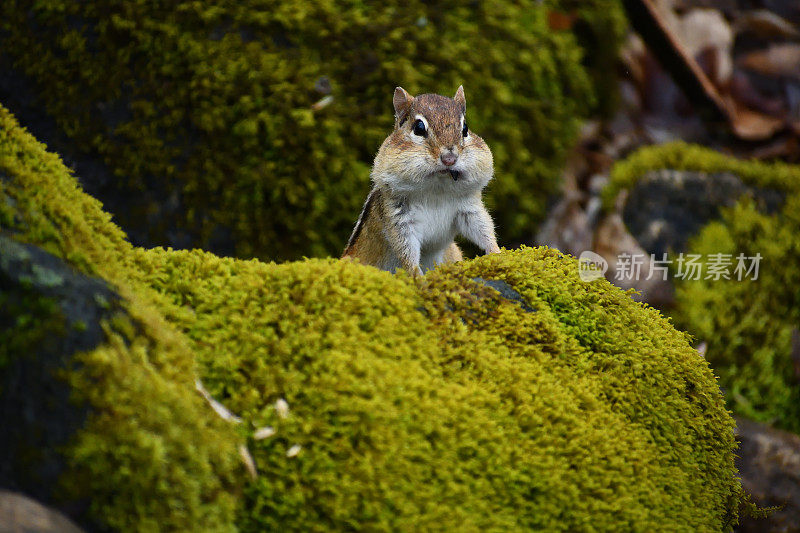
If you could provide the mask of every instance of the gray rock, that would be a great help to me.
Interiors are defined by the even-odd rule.
[[[527,312],[535,312],[536,310],[525,300],[523,296],[507,283],[501,280],[487,280],[480,277],[476,277],[471,280],[492,288],[499,292],[501,296],[509,300],[517,303]]]
[[[60,451],[84,424],[88,413],[86,408],[71,402],[69,385],[59,377],[59,372],[74,365],[71,355],[92,349],[107,340],[100,323],[124,312],[119,298],[103,281],[81,274],[55,256],[33,246],[19,243],[0,232],[0,419],[2,423],[0,434],[0,487],[25,493],[49,505],[54,503],[54,491],[66,465]],[[59,501],[59,509],[74,517],[82,516],[88,502]]]
[[[704,225],[720,216],[720,207],[732,207],[743,195],[750,195],[765,212],[776,212],[783,202],[782,193],[772,190],[762,190],[747,186],[740,178],[731,173],[706,173],[690,171],[660,170],[646,173],[631,190],[623,210],[623,219],[628,229],[642,247],[650,253],[659,254],[685,251],[688,239],[697,234]]]
[[[746,518],[738,528],[740,532],[757,533],[768,531],[775,532],[800,532],[800,436],[772,428],[766,425],[739,418],[737,418],[737,439],[740,443],[736,465],[740,473],[743,487],[752,495],[754,501],[762,507],[781,506],[766,518],[760,519]]]
[[[47,507],[23,495],[5,490],[0,490],[0,533],[82,533],[81,529],[60,513]]]

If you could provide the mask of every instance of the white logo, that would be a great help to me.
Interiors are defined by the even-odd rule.
[[[579,276],[582,281],[589,282],[603,278],[605,273],[608,269],[608,263],[603,257],[596,253],[591,251],[583,251],[579,257]]]

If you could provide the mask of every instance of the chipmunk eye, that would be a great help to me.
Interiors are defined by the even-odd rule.
[[[417,119],[414,123],[412,129],[413,133],[418,136],[427,137],[427,131],[424,123],[421,119]]]
[[[468,127],[466,121],[464,121],[462,132],[462,135],[465,139],[468,135]]]

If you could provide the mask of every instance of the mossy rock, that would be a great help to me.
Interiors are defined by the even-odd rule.
[[[525,248],[438,268],[417,281],[349,261],[315,259],[282,264],[221,258],[207,252],[132,248],[93,199],[81,192],[71,174],[0,109],[0,230],[16,241],[44,248],[85,275],[101,278],[118,297],[118,318],[101,318],[102,344],[76,355],[81,365],[58,374],[88,418],[59,452],[70,467],[58,479],[66,494],[92,494],[91,504],[81,522],[127,530],[238,529],[244,531],[417,530],[720,531],[734,525],[743,496],[734,465],[733,424],[709,366],[664,317],[603,280],[581,283],[575,259],[547,248]],[[219,419],[192,388],[197,375],[211,394],[243,421],[238,425]],[[252,481],[238,464],[236,449],[243,443],[252,455],[259,476]],[[256,428],[273,426],[274,436],[256,440]],[[289,402],[288,418],[273,407],[280,397]],[[10,353],[11,365],[24,356]]]
[[[643,249],[661,258],[663,254],[687,249],[689,240],[710,222],[721,218],[722,208],[733,207],[742,197],[749,197],[763,212],[772,213],[778,211],[784,202],[786,192],[748,185],[733,172],[706,172],[690,170],[662,169],[645,173],[629,191],[622,213],[622,218],[627,228]]]
[[[582,117],[613,100],[607,79],[607,67],[626,29],[619,0],[559,1],[525,4],[503,1],[484,6],[445,2],[384,2],[372,5],[332,2],[178,2],[166,6],[132,1],[94,2],[8,0],[0,8],[0,48],[33,83],[43,105],[81,149],[98,154],[115,174],[103,188],[115,208],[114,217],[152,244],[202,248],[245,257],[281,259],[340,254],[369,189],[368,176],[374,153],[392,127],[391,93],[398,84],[413,92],[452,94],[460,83],[467,89],[470,124],[494,150],[497,178],[489,192],[503,242],[526,242],[544,213],[547,194],[555,192],[564,159]],[[576,31],[554,31],[548,26],[548,14],[555,11],[577,16]],[[332,104],[315,111],[314,104],[326,96],[333,96]]]
[[[800,166],[777,162],[770,163],[754,160],[742,160],[721,153],[713,149],[681,142],[672,142],[665,144],[641,148],[622,161],[616,163],[611,170],[609,183],[602,193],[604,203],[607,208],[612,207],[618,194],[622,191],[632,189],[647,173],[666,169],[695,171],[709,174],[729,172],[735,175],[750,187],[793,193],[800,193]]]
[[[773,215],[762,213],[751,200],[743,200],[732,208],[724,209],[722,218],[709,224],[690,242],[689,251],[706,257],[715,253],[732,254],[734,266],[739,253],[749,258],[760,254],[758,280],[740,281],[734,275],[728,280],[709,280],[687,281],[680,284],[676,292],[676,320],[698,338],[707,342],[707,357],[719,375],[732,410],[744,416],[800,434],[800,386],[793,354],[792,336],[800,322],[800,195],[794,195],[788,198],[782,211]]]
[[[672,313],[678,325],[707,343],[706,356],[718,375],[731,409],[747,417],[800,433],[800,390],[792,357],[792,335],[800,321],[800,171],[800,166],[733,159],[710,149],[678,143],[641,150],[614,167],[606,198],[610,202],[619,190],[635,187],[637,180],[655,170],[668,169],[708,174],[725,173],[737,177],[748,189],[730,206],[717,209],[714,217],[691,238],[686,248],[673,251],[702,255],[704,273],[710,254],[730,254],[732,261],[730,279],[677,280],[675,309]],[[758,280],[740,279],[733,272],[739,253],[749,258],[760,254]],[[781,196],[779,204],[761,201],[765,193]]]
[[[91,529],[130,531],[185,530],[232,530],[241,466],[235,449],[239,439],[224,422],[209,415],[208,408],[192,389],[193,365],[190,352],[153,320],[119,298],[103,281],[81,274],[56,257],[30,245],[23,245],[0,233],[0,324],[0,351],[5,363],[0,370],[0,414],[4,422],[0,453],[5,458],[0,468],[0,484],[59,504]]]

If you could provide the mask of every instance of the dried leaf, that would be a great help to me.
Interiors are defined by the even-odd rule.
[[[557,11],[549,11],[547,15],[548,17],[548,27],[554,31],[562,31],[571,30],[577,17],[574,13],[565,13]]]
[[[709,9],[693,9],[681,18],[679,27],[681,43],[692,57],[696,58],[701,54],[706,54],[708,64],[714,65],[712,69],[706,71],[718,86],[722,86],[729,80],[733,70],[733,63],[731,54],[734,38],[733,32],[726,20],[718,11]]]
[[[758,50],[744,55],[737,60],[737,65],[763,75],[767,76],[800,79],[800,44],[788,43],[771,45],[767,50]]]
[[[800,31],[790,22],[776,14],[766,9],[760,9],[747,12],[737,18],[734,27],[737,33],[748,33],[763,38],[795,38],[800,37]]]
[[[633,26],[687,96],[693,104],[713,113],[718,117],[726,118],[733,132],[739,137],[746,140],[757,140],[766,139],[784,127],[784,121],[743,107],[730,98],[723,97],[679,39],[674,29],[667,21],[670,17],[665,17],[656,7],[653,0],[624,0],[624,5]],[[774,69],[784,72],[789,64],[794,65],[793,76],[800,76],[800,45],[776,45],[766,52],[753,52],[753,58],[746,62],[749,67],[763,67],[762,63],[766,61]],[[777,69],[779,63],[781,68]]]
[[[712,83],[682,43],[677,33],[674,14],[666,10],[662,12],[652,0],[623,0],[625,9],[634,28],[663,66],[694,104],[709,110],[719,117],[728,117],[728,110],[726,104]]]
[[[248,449],[243,443],[238,446],[238,451],[247,470],[253,480],[257,479],[258,475],[255,463],[253,458]]]
[[[289,414],[289,407],[288,403],[285,399],[281,398],[275,402],[274,406],[277,413],[280,418],[284,419],[288,418]]]
[[[783,128],[785,124],[784,119],[769,116],[759,112],[734,104],[735,110],[732,117],[731,122],[735,134],[742,139],[751,141],[768,139]]]
[[[300,444],[296,444],[292,446],[292,447],[288,449],[286,453],[286,457],[291,458],[297,456],[300,452],[302,448]]]
[[[701,342],[697,347],[696,349],[699,354],[701,357],[705,357],[707,352],[707,343],[705,342]]]
[[[243,420],[232,413],[220,403],[213,398],[204,387],[200,379],[198,377],[195,382],[196,389],[206,400],[215,412],[222,418],[227,421],[234,423],[239,423]]]
[[[786,113],[786,103],[783,99],[764,95],[754,86],[750,79],[750,76],[743,71],[737,69],[734,73],[729,86],[730,95],[738,104],[767,114],[773,116],[784,116]]]
[[[272,436],[276,433],[275,429],[272,427],[267,426],[267,427],[260,428],[256,430],[253,436],[254,440],[262,440],[268,438]]]
[[[324,108],[333,103],[335,97],[328,95],[311,105],[311,110],[318,111]]]

